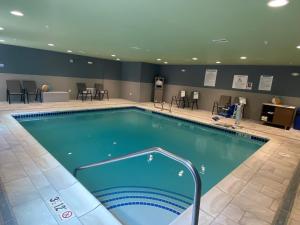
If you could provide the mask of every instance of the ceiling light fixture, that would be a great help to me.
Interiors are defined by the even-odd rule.
[[[164,64],[168,64],[167,60],[166,62],[165,60]]]
[[[223,38],[219,39],[216,39],[212,40],[212,42],[217,44],[228,43],[229,41],[227,39]]]
[[[92,65],[94,63],[92,61],[88,61],[88,64]]]
[[[118,61],[120,61],[120,58],[115,59]]]
[[[67,50],[68,53],[72,53],[72,50]]]
[[[221,62],[220,61],[216,61],[216,64],[221,64]]]
[[[55,45],[51,43],[49,43],[48,46],[54,47]]]
[[[300,45],[299,45],[295,48],[300,49]]]
[[[290,74],[295,77],[300,75],[300,73],[296,72],[294,72]]]
[[[5,40],[1,39],[0,38],[0,42],[5,42]]]
[[[267,3],[269,7],[277,8],[278,7],[282,7],[288,4],[289,2],[289,0],[269,0],[268,3]]]
[[[113,57],[116,57],[116,55],[114,54],[110,55]]]
[[[0,31],[4,30],[4,28],[2,27],[0,27]]]
[[[241,56],[240,59],[242,60],[246,60],[248,58],[245,56]]]
[[[159,58],[155,59],[158,61],[161,61],[161,59]]]
[[[192,60],[195,61],[199,59],[197,57],[193,57]]]
[[[21,17],[25,15],[21,12],[16,10],[14,10],[10,12],[12,15]]]

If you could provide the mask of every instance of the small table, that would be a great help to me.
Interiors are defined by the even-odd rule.
[[[271,124],[284,127],[285,129],[289,129],[292,125],[294,118],[296,107],[294,106],[283,105],[279,105],[268,103],[263,103],[261,115],[261,121],[265,123],[266,124]]]
[[[69,92],[57,91],[53,91],[49,92],[42,92],[42,96],[43,102],[68,102],[69,100]]]

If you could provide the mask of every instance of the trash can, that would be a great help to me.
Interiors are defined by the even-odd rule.
[[[300,108],[298,108],[296,112],[294,123],[294,129],[300,130]]]

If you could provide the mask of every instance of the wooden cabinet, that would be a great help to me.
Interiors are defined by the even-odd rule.
[[[284,127],[285,129],[289,129],[292,125],[294,118],[296,107],[293,106],[279,105],[264,103],[262,107],[261,119],[264,123],[271,124]]]

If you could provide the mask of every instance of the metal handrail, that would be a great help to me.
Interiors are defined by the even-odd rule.
[[[195,187],[194,193],[193,208],[192,221],[192,225],[198,225],[199,215],[200,206],[201,190],[201,179],[197,170],[190,161],[187,160],[173,154],[169,152],[158,147],[148,149],[129,154],[111,159],[93,163],[78,167],[74,170],[73,175],[76,177],[79,171],[87,169],[104,165],[124,160],[154,153],[158,153],[163,155],[180,163],[186,167],[192,175],[194,181]]]

